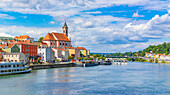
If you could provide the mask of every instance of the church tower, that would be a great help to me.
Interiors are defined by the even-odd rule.
[[[62,26],[63,31],[63,35],[64,33],[68,38],[68,27],[66,23],[66,20],[65,23],[63,27]]]

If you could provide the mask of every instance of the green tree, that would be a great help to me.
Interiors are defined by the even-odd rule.
[[[166,63],[165,59],[164,61],[163,59],[161,63]]]
[[[155,61],[155,63],[158,63],[158,58],[156,58]]]
[[[44,37],[40,37],[38,41],[38,42],[42,42],[42,41]]]
[[[80,57],[79,56],[78,60],[82,60],[84,58]]]
[[[37,59],[37,63],[40,63],[40,61],[41,60]]]
[[[68,56],[69,61],[70,60],[74,58],[72,56]]]
[[[152,63],[153,61],[153,59],[149,59],[149,62]]]

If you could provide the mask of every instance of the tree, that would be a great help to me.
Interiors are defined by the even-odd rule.
[[[38,41],[38,42],[42,42],[42,41],[44,37],[40,37]]]
[[[149,62],[152,63],[153,61],[153,59],[149,59]]]
[[[84,58],[80,57],[79,56],[78,60],[82,60]]]
[[[74,58],[72,56],[68,56],[69,61],[70,60]]]
[[[40,61],[41,60],[37,59],[37,63],[40,63]]]
[[[155,62],[156,63],[158,63],[158,59],[156,57]]]
[[[163,59],[161,63],[166,63],[165,59],[164,61]]]

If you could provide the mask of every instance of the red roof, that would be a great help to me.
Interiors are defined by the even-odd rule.
[[[77,49],[82,50],[87,50],[83,47],[77,47]]]
[[[0,52],[5,52],[4,49],[3,51],[1,47],[0,49]]]
[[[51,52],[55,52],[52,48],[51,51]]]
[[[75,47],[65,47],[68,49],[75,49]]]
[[[38,46],[36,44],[24,42],[18,42],[15,44],[19,45],[20,44],[29,45],[33,45]]]
[[[18,37],[14,37],[14,39],[22,39],[31,38],[27,35],[22,35]]]
[[[70,40],[65,34],[61,33],[57,33],[51,32],[53,33],[48,33],[43,40],[44,41],[51,41],[49,40],[53,41],[57,40],[64,41],[70,41]]]
[[[64,51],[68,51],[65,49],[54,48],[54,49]]]
[[[43,41],[47,41],[52,40],[50,41],[55,41],[55,39],[51,33],[48,33],[43,40]]]
[[[11,48],[16,44],[14,43],[10,43],[10,45],[9,43],[7,47],[7,44],[4,44],[0,45],[1,48],[8,47],[6,48]]]

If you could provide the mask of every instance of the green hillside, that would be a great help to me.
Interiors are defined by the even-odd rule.
[[[157,53],[162,54],[166,54],[166,55],[170,54],[170,42],[168,43],[164,42],[163,44],[160,44],[156,46],[157,45],[151,45],[147,48],[142,51],[142,50],[137,52],[133,52],[119,53],[115,53],[108,55],[111,56],[123,56],[127,55],[128,56],[138,56],[135,54],[138,54],[140,56],[145,56],[145,52],[149,52],[148,53],[152,51],[152,53],[159,54]]]

